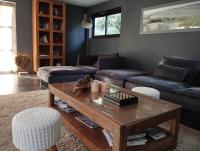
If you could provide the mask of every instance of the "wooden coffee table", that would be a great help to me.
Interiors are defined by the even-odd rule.
[[[109,105],[102,99],[103,93],[90,93],[90,91],[77,92],[75,95],[72,91],[73,87],[73,83],[62,83],[58,84],[49,84],[49,100],[50,106],[56,109],[61,113],[63,124],[85,144],[90,150],[95,151],[158,151],[162,151],[166,149],[175,149],[177,144],[180,116],[181,110],[181,106],[161,100],[159,100],[133,92],[126,89],[120,88],[128,93],[133,94],[139,97],[139,101],[138,105],[132,105],[120,108]],[[135,134],[143,131],[147,128],[154,127],[165,122],[170,123],[169,130],[161,129],[167,133],[167,137],[158,141],[149,138],[146,145],[138,146],[127,147],[126,142],[127,136]],[[54,105],[54,95],[65,101],[71,106],[78,111],[73,113],[68,114],[61,111]],[[81,115],[81,114],[85,115],[95,122],[101,126],[101,128],[91,129],[86,126],[75,119],[75,117]],[[107,130],[113,134],[113,145],[111,149],[108,144],[105,137],[102,132],[103,128]]]

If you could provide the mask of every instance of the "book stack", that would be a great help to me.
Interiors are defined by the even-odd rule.
[[[144,133],[139,134],[130,136],[127,137],[127,146],[134,146],[141,145],[145,145],[147,142],[146,134]],[[113,135],[106,130],[104,128],[102,131],[104,135],[105,136],[108,143],[111,148],[113,144]]]
[[[157,128],[150,128],[145,131],[147,135],[155,140],[159,140],[165,138],[166,137],[166,133],[162,131]]]
[[[68,113],[72,113],[76,111],[73,107],[70,106],[65,102],[61,100],[54,100],[54,104],[61,110],[64,112]]]
[[[77,118],[77,120],[90,128],[95,129],[93,128],[98,128],[99,126],[99,125],[92,121],[87,117],[83,115],[80,116],[75,117],[76,120]]]

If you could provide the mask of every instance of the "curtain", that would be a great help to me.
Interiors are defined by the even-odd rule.
[[[17,52],[16,31],[16,4],[14,3],[4,1],[0,1],[0,72],[14,72],[18,69],[17,68],[15,64],[15,57]]]

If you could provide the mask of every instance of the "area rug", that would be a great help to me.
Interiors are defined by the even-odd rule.
[[[11,95],[0,96],[0,151],[18,151],[14,146],[12,143],[11,128],[11,121],[13,116],[17,113],[25,109],[33,107],[47,107],[48,105],[48,90],[41,90],[39,91],[23,92]],[[174,151],[200,151],[200,131],[197,131],[182,125],[181,124],[179,135],[178,148]],[[57,144],[58,148],[59,151],[89,151],[86,146],[79,141],[75,136],[68,131],[68,129],[63,127],[62,130],[62,136],[59,143]]]

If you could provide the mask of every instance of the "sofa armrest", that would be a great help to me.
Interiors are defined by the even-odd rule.
[[[126,68],[125,62],[125,58],[121,57],[115,57],[111,58],[100,58],[99,61],[99,70],[108,69],[122,69]]]
[[[96,55],[84,55],[82,54],[78,56],[77,65],[94,65],[97,60],[98,60],[98,56]]]

